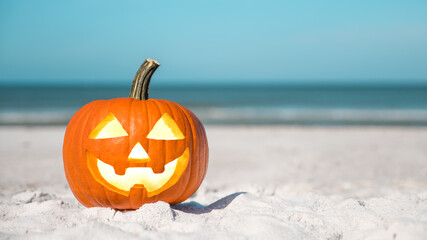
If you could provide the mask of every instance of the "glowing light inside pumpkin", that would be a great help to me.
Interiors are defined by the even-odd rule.
[[[163,173],[155,174],[150,167],[133,167],[126,169],[125,175],[117,175],[115,172],[114,167],[101,161],[102,160],[97,159],[97,166],[99,172],[105,181],[117,188],[126,192],[129,192],[132,187],[136,184],[142,184],[146,189],[149,197],[158,194],[176,183],[186,168],[188,163],[189,155],[188,147],[184,152],[183,155],[171,162],[165,165],[165,169]]]
[[[117,137],[128,136],[127,132],[124,130],[120,123],[112,113],[109,113],[92,131],[89,136],[89,138],[94,139],[99,139],[112,138]]]
[[[166,113],[164,113],[147,136],[148,139],[165,140],[173,140],[184,139],[185,137],[180,130],[178,126],[174,120]]]
[[[147,153],[141,144],[138,142],[133,148],[131,152],[128,157],[131,162],[137,162],[142,163],[150,161],[149,157]]]

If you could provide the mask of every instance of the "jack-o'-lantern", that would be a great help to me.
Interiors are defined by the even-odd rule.
[[[208,160],[208,148],[206,135],[203,125],[191,111],[171,101],[154,99],[148,99],[148,93],[149,83],[152,75],[159,65],[155,60],[147,59],[141,66],[135,77],[129,98],[119,98],[108,100],[98,100],[87,104],[72,117],[66,131],[64,140],[63,155],[64,166],[67,180],[73,193],[82,204],[88,207],[109,207],[117,209],[136,209],[144,204],[159,201],[164,201],[172,204],[182,202],[191,196],[199,187],[206,173]]]

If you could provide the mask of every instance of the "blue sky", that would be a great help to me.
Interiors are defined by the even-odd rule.
[[[146,57],[154,58],[162,64],[155,76],[157,82],[166,83],[179,81],[204,83],[227,82],[241,83],[263,81],[277,82],[308,81],[322,82],[331,80],[343,82],[372,81],[397,82],[416,82],[427,83],[427,0],[393,1],[364,0],[354,1],[326,0],[322,1],[249,1],[205,1],[110,1],[106,0],[74,1],[37,1],[0,1],[0,83],[15,82],[48,83],[93,82],[126,83],[132,79],[138,67]]]

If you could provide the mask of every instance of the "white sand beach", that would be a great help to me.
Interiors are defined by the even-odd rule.
[[[65,127],[10,127],[2,126],[0,132],[0,239],[327,239],[426,239],[427,233],[427,128],[383,127],[327,127],[255,126],[206,126],[210,150],[210,159],[208,173],[200,189],[186,202],[172,206],[163,202],[148,204],[135,211],[120,211],[104,208],[84,208],[73,196],[66,181],[62,161],[62,144]]]

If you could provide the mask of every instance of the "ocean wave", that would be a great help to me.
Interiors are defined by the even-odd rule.
[[[317,109],[300,109],[278,108],[213,108],[209,109],[195,109],[196,115],[207,122],[218,123],[231,123],[266,124],[315,124],[338,125],[347,125],[345,124],[360,125],[370,124],[379,125],[427,125],[427,110],[409,109]]]
[[[193,111],[203,123],[212,124],[285,124],[308,125],[408,125],[427,126],[427,110],[421,109],[321,109],[303,109],[281,108],[262,108],[258,107],[232,108],[206,107],[204,108],[192,108]],[[74,109],[68,109],[64,110],[46,111],[41,110],[35,111],[14,111],[12,110],[0,112],[0,125],[63,125],[68,123],[75,111]]]
[[[68,111],[61,111],[4,111],[0,112],[0,125],[62,125],[67,124],[73,115],[75,111]]]

